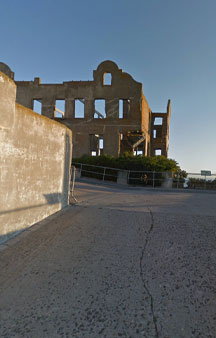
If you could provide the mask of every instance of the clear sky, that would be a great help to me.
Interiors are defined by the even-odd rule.
[[[15,80],[31,80],[35,77],[41,77],[43,83],[60,82],[71,80],[92,80],[92,71],[104,60],[112,60],[117,63],[119,67],[133,76],[135,80],[143,83],[143,91],[153,112],[166,111],[167,100],[171,98],[172,108],[169,157],[177,160],[181,167],[189,172],[198,172],[202,169],[211,170],[216,173],[216,0],[36,0],[0,0],[1,19],[0,24],[0,61],[8,64],[15,73]]]

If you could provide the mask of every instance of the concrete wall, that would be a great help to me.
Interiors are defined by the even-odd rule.
[[[68,203],[69,181],[69,173],[71,160],[72,138],[71,131],[63,125],[50,119],[35,113],[31,110],[16,103],[16,86],[13,80],[6,76],[4,73],[0,72],[0,243],[4,242],[9,237],[65,207]]]

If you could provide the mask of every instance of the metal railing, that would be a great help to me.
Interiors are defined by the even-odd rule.
[[[83,177],[95,178],[100,180],[105,181],[105,180],[110,181],[117,182],[118,174],[118,173],[121,169],[106,167],[93,165],[89,164],[77,163],[73,163],[74,166],[80,170],[80,176]]]
[[[198,173],[187,173],[187,177],[183,177],[179,172],[173,172],[146,171],[124,170],[117,168],[113,168],[81,163],[72,163],[76,167],[80,177],[92,178],[97,179],[103,181],[108,181],[115,182],[119,183],[121,179],[121,183],[136,186],[150,187],[154,188],[158,187],[170,189],[172,188],[177,189],[201,189],[216,190],[216,174],[212,174],[210,177],[206,176],[202,176]]]

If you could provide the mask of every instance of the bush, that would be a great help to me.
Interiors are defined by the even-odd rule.
[[[170,171],[175,172],[183,173],[179,167],[177,162],[172,159],[167,159],[166,157],[162,156],[145,157],[141,156],[134,156],[130,153],[126,153],[118,158],[106,155],[98,156],[99,157],[89,156],[85,155],[79,158],[73,158],[73,162],[72,162],[75,166],[79,167],[78,163],[85,165],[83,168],[82,176],[91,177],[108,180],[116,181],[118,172],[115,168],[124,170],[137,171],[142,171],[142,173],[130,173],[129,184],[133,184],[152,185],[153,180],[153,174],[149,173],[149,171],[162,172]],[[154,177],[156,180],[156,185],[161,185],[162,175],[163,174],[157,173]],[[91,165],[112,168],[112,169],[106,171],[105,177],[103,177],[103,170],[100,168],[91,167]],[[144,177],[147,176],[147,179]]]
[[[73,163],[80,163],[107,167],[112,168],[116,168],[125,170],[142,171],[155,171],[159,172],[172,171],[176,171],[180,170],[178,164],[175,160],[171,159],[167,159],[166,157],[162,156],[145,157],[141,156],[134,156],[127,153],[117,158],[110,156],[106,155],[98,156],[89,156],[85,155],[79,158],[73,158]]]

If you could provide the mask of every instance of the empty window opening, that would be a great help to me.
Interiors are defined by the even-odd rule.
[[[99,149],[102,150],[103,148],[103,139],[101,137],[99,140]]]
[[[103,139],[103,135],[95,134],[90,134],[89,136],[90,148],[90,152],[91,156],[99,156],[103,154],[103,146],[104,148]]]
[[[130,100],[128,99],[124,99],[123,102],[123,118],[127,118],[129,117],[130,109]]]
[[[155,154],[156,156],[160,156],[161,154],[161,149],[155,149]]]
[[[42,113],[42,104],[40,100],[35,100],[34,98],[33,103],[33,111],[41,115]]]
[[[84,118],[84,108],[85,100],[83,99],[75,99],[75,118]]]
[[[157,138],[157,130],[155,128],[153,131],[153,137],[154,139]]]
[[[112,85],[112,77],[111,73],[104,73],[103,78],[103,85]]]
[[[105,104],[105,100],[103,99],[96,99],[94,103],[95,107],[94,119],[95,118],[104,118],[106,117]]]
[[[141,150],[134,150],[134,156],[143,155],[143,151]]]
[[[65,100],[56,100],[55,111],[55,115],[53,115],[57,118],[63,118],[65,114]]]
[[[123,100],[119,100],[119,116],[117,117],[122,118],[123,118],[123,109],[124,105],[123,104]]]
[[[163,121],[163,118],[159,117],[156,117],[154,120],[154,125],[162,125]]]

